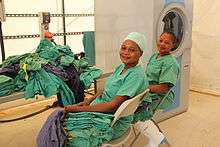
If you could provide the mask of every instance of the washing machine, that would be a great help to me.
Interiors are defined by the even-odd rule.
[[[181,68],[180,78],[174,89],[176,97],[176,100],[172,107],[156,114],[154,119],[160,121],[181,113],[187,111],[188,107],[189,93],[189,85],[190,63],[192,40],[191,35],[193,12],[193,0],[119,0],[95,0],[95,7],[94,11],[95,17],[95,42],[96,66],[104,70],[104,73],[112,72],[116,66],[120,64],[119,51],[120,45],[121,43],[128,33],[136,31],[145,34],[146,38],[147,50],[142,57],[141,62],[144,68],[147,64],[147,60],[155,48],[156,50],[156,40],[163,31],[172,31],[177,37],[178,42],[176,47],[173,49],[172,54],[177,60]]]

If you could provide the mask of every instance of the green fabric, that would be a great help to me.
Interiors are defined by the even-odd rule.
[[[143,70],[140,65],[138,65],[132,68],[130,68],[123,74],[122,75],[120,74],[124,68],[124,64],[121,64],[121,65],[117,67],[113,74],[109,76],[106,82],[105,86],[104,91],[101,97],[96,98],[92,103],[93,104],[101,103],[104,102],[111,101],[113,97],[118,96],[127,96],[131,98],[145,90],[148,85],[145,74],[143,74]]]
[[[75,57],[68,56],[62,56],[60,60],[60,64],[66,66],[70,66],[71,62],[72,64],[75,59],[73,58]]]
[[[93,66],[94,64],[95,66],[95,35],[94,31],[87,31],[89,32],[84,32],[83,37],[83,44],[86,57],[87,59],[88,57],[88,61],[89,65]]]
[[[58,51],[52,43],[52,41],[51,43],[48,39],[44,39],[40,41],[40,43],[37,48],[35,52],[38,53],[41,58],[47,59],[53,62],[55,62],[58,57],[59,57],[59,53]]]
[[[27,84],[27,82],[24,78],[25,72],[22,70],[21,69],[15,79],[15,91],[25,91],[25,88]]]
[[[75,104],[75,98],[72,92],[69,88],[61,79],[54,75],[50,73],[48,73],[43,69],[35,71],[30,71],[29,74],[29,80],[27,81],[24,80],[24,72],[19,72],[19,77],[22,78],[17,80],[17,81],[19,84],[20,85],[26,85],[25,88],[25,96],[27,99],[32,98],[36,95],[38,94],[41,95],[45,95],[43,96],[48,97],[58,94],[56,93],[60,93],[61,94],[61,98],[64,105],[64,106],[69,105]]]
[[[74,58],[74,53],[73,53],[68,45],[66,46],[57,45],[55,48],[59,51],[60,61],[60,65],[68,66],[73,63],[75,59]]]
[[[144,53],[147,49],[145,41],[146,43],[146,39],[144,35],[140,33],[136,32],[131,32],[131,33],[127,35],[127,36],[124,40],[124,41],[127,40],[131,40],[135,42]]]
[[[109,142],[110,140],[118,138],[124,134],[129,127],[134,117],[130,116],[121,118],[117,121],[113,127],[109,127],[114,117],[113,115],[109,114],[100,113],[86,112],[82,112],[80,113],[70,113],[71,115],[68,114],[64,124],[64,127],[69,131],[68,140],[66,144],[67,147],[97,147],[103,143],[105,142]]]
[[[85,71],[88,71],[86,70],[90,68],[88,61],[89,60],[85,57],[84,57],[78,60],[74,60],[73,63],[74,67],[76,68],[79,73],[81,73]]]
[[[91,85],[94,80],[95,79],[101,76],[102,74],[102,70],[99,69],[95,67],[89,67],[91,68],[86,68],[88,69],[84,70],[84,72],[80,74],[80,79],[84,84],[86,89],[88,89]]]
[[[0,96],[5,96],[11,94],[13,91],[14,93],[14,80],[12,78],[2,75],[0,75]]]
[[[82,112],[80,113],[69,113],[65,122],[64,125],[69,132],[68,142],[67,142],[66,146],[73,147],[95,147],[102,143],[102,142],[109,141],[112,139],[113,135],[113,130],[110,126],[110,124],[113,118],[113,115],[109,114],[98,113],[88,112]]]
[[[23,60],[21,61],[19,67],[20,65],[20,69],[22,69],[24,64],[27,64],[27,70],[30,71],[36,71],[41,69],[42,67],[42,65],[44,65],[48,63],[48,60],[45,59],[40,57],[39,54],[35,53],[34,53],[32,54],[31,54]]]
[[[37,48],[36,53],[38,53],[40,57],[48,60],[52,63],[55,63],[55,61],[60,60],[60,65],[69,66],[75,59],[74,60],[74,55],[69,46],[54,45],[54,44],[47,39],[43,39],[42,41],[41,39],[39,46]]]
[[[69,113],[65,122],[65,126],[70,134],[68,141],[67,146],[76,147],[97,147],[103,143],[119,137],[125,133],[131,123],[133,119],[133,115],[121,118],[115,123],[113,127],[109,127],[113,119],[113,115],[94,112],[82,112],[80,113]],[[91,104],[92,105],[111,101],[115,96],[127,96],[131,98],[145,90],[147,86],[146,76],[143,70],[139,65],[129,69],[123,74],[120,74],[124,68],[123,64],[119,65],[111,76],[109,76],[106,82],[102,96],[95,99]]]
[[[20,55],[10,56],[6,59],[3,61],[2,66],[2,67],[6,67],[12,65],[16,63],[19,63],[19,61],[25,58],[31,54],[29,53],[25,53],[27,54]]]
[[[163,56],[157,59],[158,53],[154,53],[150,58],[147,65],[146,74],[150,85],[165,83],[170,84],[168,85],[174,86],[176,83],[178,79],[180,72],[179,64],[177,62],[175,58],[170,55]],[[173,91],[170,91],[169,95],[167,97],[160,106],[160,107],[158,108],[163,109],[167,108],[171,106],[175,100],[175,96]],[[156,99],[160,99],[164,97],[168,91],[163,93],[162,94],[150,93],[149,97],[153,100]]]

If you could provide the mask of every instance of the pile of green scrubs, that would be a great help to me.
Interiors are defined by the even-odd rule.
[[[14,80],[12,78],[2,75],[0,75],[0,90],[1,88],[0,92],[0,96],[5,96],[11,94],[13,91],[14,93]]]
[[[25,91],[25,96],[28,100],[28,98],[32,98],[36,95],[44,95],[45,97],[49,97],[58,93],[60,93],[62,101],[64,106],[69,105],[75,104],[75,98],[73,93],[67,85],[58,77],[50,73],[46,72],[43,68],[44,65],[50,64],[54,66],[63,66],[67,67],[74,66],[79,73],[84,72],[81,78],[86,87],[89,87],[94,79],[101,76],[102,72],[100,69],[94,68],[89,67],[88,61],[86,58],[82,58],[79,60],[75,60],[74,55],[69,46],[55,45],[47,39],[42,39],[35,52],[36,53],[28,53],[23,55],[11,56],[9,57],[3,62],[2,67],[6,67],[14,64],[19,62],[20,70],[17,76],[16,76],[13,88],[11,88],[11,91],[5,91],[5,89],[1,88],[2,92],[1,93],[7,94],[11,93],[12,89],[16,91]],[[7,86],[9,86],[12,79],[7,78],[8,82],[9,81]],[[6,84],[6,78],[5,80],[2,85]]]
[[[95,67],[90,67],[86,69],[80,74],[80,80],[83,81],[84,84],[86,89],[90,87],[90,86],[94,80],[95,79],[101,76],[102,74],[102,70],[99,69]]]

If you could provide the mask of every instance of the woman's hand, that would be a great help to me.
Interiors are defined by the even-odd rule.
[[[75,105],[80,106],[88,106],[91,102],[91,100],[87,99],[84,100],[84,101],[77,104]]]
[[[77,104],[75,105],[80,106],[87,106],[96,98],[92,97],[89,97],[91,98],[85,98],[84,101]]]

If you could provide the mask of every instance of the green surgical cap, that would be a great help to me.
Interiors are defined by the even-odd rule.
[[[129,34],[128,35],[124,40],[124,41],[127,40],[131,40],[135,42],[139,47],[142,51],[146,51],[146,43],[145,42],[146,40],[144,35],[140,33],[136,32],[132,32]]]

